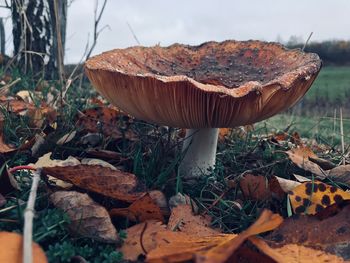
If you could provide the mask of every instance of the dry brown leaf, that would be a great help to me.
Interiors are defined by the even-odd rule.
[[[266,242],[261,239],[254,237],[250,237],[249,240],[265,254],[269,256],[277,262],[280,263],[327,263],[331,262],[338,263],[344,262],[345,261],[341,258],[323,251],[310,248],[301,245],[295,244],[288,244],[278,248],[271,248]]]
[[[306,182],[301,184],[289,192],[289,197],[294,213],[300,214],[302,213],[311,214],[315,214],[322,211],[322,210],[331,205],[336,203],[338,204],[346,200],[350,200],[350,193],[344,191],[334,186],[331,186],[321,182],[317,181],[313,182]]]
[[[293,189],[301,184],[300,182],[295,181],[279,177],[275,176],[280,186],[286,194],[287,193],[293,190]]]
[[[50,175],[56,178],[63,180],[83,189],[98,193],[108,197],[123,201],[133,202],[134,201],[144,194],[144,192],[138,192],[137,190],[139,186],[136,176],[133,174],[111,169],[97,165],[74,165],[76,166],[54,167],[43,167],[42,172],[43,175]]]
[[[71,231],[79,235],[104,242],[113,243],[119,242],[117,232],[113,225],[106,209],[92,200],[88,195],[73,191],[58,191],[50,195],[50,200],[56,207],[61,209],[66,212],[70,219],[70,226]]]
[[[317,249],[321,249],[326,252],[334,254],[350,261],[350,223],[349,219],[350,211],[350,205],[346,206],[336,214],[323,219],[320,219],[318,215],[313,216],[305,215],[301,215],[297,217],[292,217],[285,219],[283,223],[266,237],[267,239],[272,241],[275,246],[280,246],[293,243],[303,245]]]
[[[316,175],[319,179],[323,179],[325,178],[327,174],[320,166],[313,162],[309,160],[309,157],[317,157],[312,151],[310,148],[306,147],[300,147],[298,148],[292,149],[286,152],[288,155],[290,159],[295,165],[304,170],[312,173]]]
[[[344,183],[350,185],[350,165],[341,165],[339,166],[334,168],[328,171],[328,178],[329,178],[334,181]]]
[[[125,217],[134,222],[143,222],[149,220],[154,220],[164,222],[164,217],[159,206],[155,202],[147,192],[145,195],[141,197],[130,205],[129,207],[125,208],[115,208],[110,210],[109,213],[112,217],[116,217],[120,216]]]
[[[335,164],[330,161],[316,156],[317,157],[313,157],[309,156],[309,160],[315,163],[321,167],[321,168],[325,170],[329,170],[335,168],[336,166]]]
[[[23,238],[20,234],[16,233],[6,232],[0,232],[0,262],[7,263],[22,263],[23,257]],[[33,263],[47,263],[48,261],[45,254],[43,250],[37,243],[33,242],[32,248],[33,258]]]
[[[239,182],[240,187],[245,198],[255,200],[264,201],[273,198],[279,199],[283,199],[285,195],[283,187],[278,177],[273,176],[269,178],[265,176],[260,175],[246,174]]]
[[[123,258],[126,260],[136,261],[140,255],[145,255],[157,246],[157,243],[154,237],[161,232],[166,230],[166,226],[159,221],[151,220],[131,227],[126,230],[127,237],[124,241],[122,246],[119,250],[123,253]]]
[[[98,165],[109,168],[113,170],[117,170],[117,168],[111,164],[107,162],[100,159],[90,158],[84,158],[81,160],[81,164],[92,165]]]
[[[14,151],[18,149],[17,148],[11,145],[5,143],[4,138],[2,134],[0,134],[0,153],[3,154],[14,152]]]
[[[274,214],[270,211],[264,210],[256,222],[252,225],[246,230],[241,233],[235,238],[219,244],[211,249],[207,251],[197,254],[196,259],[198,260],[195,262],[207,263],[211,262],[222,263],[226,262],[234,253],[235,251],[248,237],[272,230],[279,226],[283,222],[283,218],[277,214]]]
[[[196,237],[215,235],[219,234],[219,231],[211,228],[210,227],[211,220],[210,217],[199,215],[195,215],[193,214],[191,205],[179,205],[172,209],[171,215],[168,222],[167,229],[171,231],[179,231],[185,233],[189,235],[198,236]]]
[[[265,200],[270,198],[271,196],[271,192],[270,192],[268,179],[264,176],[260,175],[246,174],[239,182],[240,187],[245,197],[245,198],[249,199],[258,200]]]
[[[97,132],[102,133],[107,136],[110,136],[115,139],[119,139],[123,137],[121,130],[121,126],[124,126],[128,124],[130,118],[117,109],[105,107],[97,107],[85,110],[80,115],[77,119],[77,126],[82,128],[84,131],[93,133]],[[125,138],[133,141],[137,139],[136,135],[129,129],[125,133]],[[123,118],[128,120],[125,121],[121,121]]]
[[[70,132],[61,137],[56,143],[58,145],[62,145],[69,142],[73,140],[77,133],[77,131],[74,131]]]

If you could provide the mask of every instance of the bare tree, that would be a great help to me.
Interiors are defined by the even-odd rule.
[[[67,10],[67,0],[11,0],[11,6],[13,29],[14,54],[17,62],[21,69],[25,72],[31,72],[35,75],[40,73],[47,79],[63,79],[63,62],[66,32]]]

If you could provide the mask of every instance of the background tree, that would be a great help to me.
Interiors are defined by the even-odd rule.
[[[59,78],[63,81],[64,70],[63,63],[66,32],[67,10],[67,0],[38,0],[34,1],[28,0],[11,0],[11,8],[13,28],[13,39],[15,60],[23,72],[32,72],[35,76],[42,77],[46,79],[55,79]]]

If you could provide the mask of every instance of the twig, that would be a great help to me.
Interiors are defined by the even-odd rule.
[[[127,23],[128,27],[132,34],[134,38],[138,45],[141,45],[139,40],[138,39],[131,26],[127,21]]]
[[[346,163],[345,151],[344,136],[343,126],[343,122],[342,107],[340,107],[340,129],[341,141],[342,157],[342,162],[344,166]]]
[[[33,176],[31,188],[27,204],[27,206],[24,213],[24,220],[23,243],[23,263],[32,263],[33,261],[32,240],[33,224],[33,220],[35,211],[34,209],[36,198],[38,185],[40,180],[40,175],[41,171],[39,169],[33,172]]]
[[[309,42],[313,34],[313,32],[311,32],[303,47],[302,50],[303,52]]]
[[[0,96],[2,95],[6,95],[9,91],[9,89],[20,81],[21,81],[21,78],[17,78],[17,79],[10,83],[3,86],[0,90]]]

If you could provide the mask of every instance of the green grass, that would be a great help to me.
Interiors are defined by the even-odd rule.
[[[315,139],[319,142],[328,144],[332,146],[339,146],[341,141],[340,125],[340,121],[339,117],[335,119],[331,117],[313,116],[300,116],[289,114],[280,114],[261,122],[255,125],[259,128],[266,126],[266,129],[271,132],[283,131],[290,126],[289,132],[297,131],[300,135],[306,138]],[[345,144],[350,144],[350,118],[344,118],[343,122],[344,140]]]
[[[340,67],[330,66],[328,67],[323,67],[320,72],[317,78],[313,84],[311,88],[306,95],[304,99],[305,102],[316,103],[321,100],[322,102],[327,101],[328,103],[335,104],[339,102],[344,103],[348,102],[350,95],[350,67]]]

